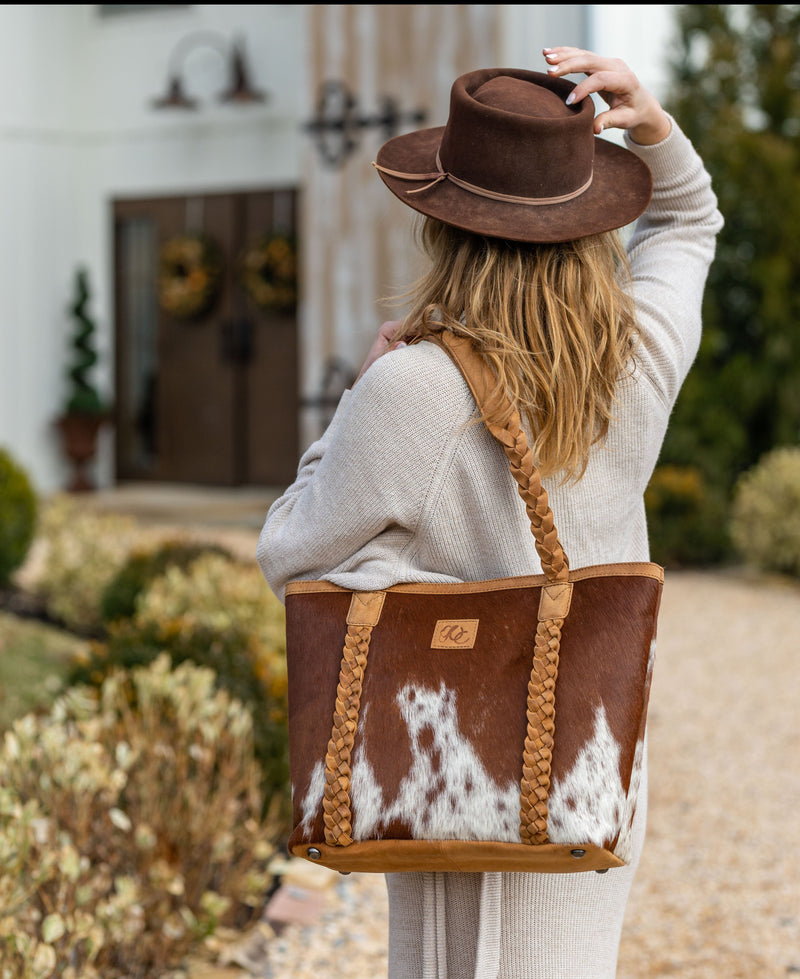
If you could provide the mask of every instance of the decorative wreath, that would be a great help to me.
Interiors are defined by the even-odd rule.
[[[297,251],[295,239],[291,235],[274,233],[264,236],[245,252],[243,259],[242,280],[247,293],[256,306],[263,310],[292,313],[297,306]]]
[[[220,252],[213,240],[203,234],[182,234],[169,239],[162,245],[159,255],[158,286],[158,296],[160,307],[166,312],[176,317],[188,319],[200,316],[209,309],[216,297],[219,289],[221,270]]]

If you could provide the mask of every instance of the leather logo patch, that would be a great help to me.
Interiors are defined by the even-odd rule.
[[[479,621],[478,619],[470,619],[466,620],[437,620],[431,643],[431,648],[444,649],[470,649],[474,647]]]

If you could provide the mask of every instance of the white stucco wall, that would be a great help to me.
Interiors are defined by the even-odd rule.
[[[5,305],[0,317],[0,441],[27,469],[43,494],[64,486],[67,474],[53,425],[65,392],[66,339],[70,326],[66,313],[78,264],[87,267],[94,296],[89,307],[98,325],[97,345],[101,360],[93,376],[106,394],[112,394],[113,354],[111,331],[112,245],[111,202],[117,198],[297,185],[304,142],[299,125],[304,105],[304,5],[205,5],[102,17],[94,5],[0,5],[0,293]],[[210,32],[228,40],[243,35],[254,86],[268,94],[265,104],[250,106],[220,105],[216,98],[228,82],[225,62],[213,45],[188,49],[182,71],[188,92],[202,103],[196,112],[154,111],[149,103],[164,92],[170,55],[185,38]],[[106,437],[94,472],[101,486],[113,479],[110,441]]]
[[[74,194],[79,172],[75,145],[70,136],[78,110],[69,81],[70,55],[79,39],[76,22],[68,7],[4,5],[0,6],[0,322],[0,445],[11,450],[39,484],[53,480],[56,470],[53,434],[46,420],[54,415],[60,378],[59,350],[54,350],[53,339],[60,329],[74,255],[81,253],[82,221]]]
[[[66,313],[78,265],[88,268],[93,294],[90,309],[97,323],[100,364],[95,376],[105,393],[110,394],[113,362],[112,336],[111,202],[116,198],[298,185],[313,148],[300,125],[312,113],[315,93],[307,91],[307,5],[202,5],[101,17],[95,5],[8,5],[0,5],[0,408],[0,442],[26,466],[39,492],[48,493],[63,486],[67,474],[53,426],[65,392],[66,337],[70,326]],[[657,5],[497,5],[505,15],[504,40],[508,65],[540,69],[543,44],[580,43],[626,59],[657,92],[663,84],[665,49],[672,7]],[[253,85],[269,93],[266,104],[247,107],[221,106],[213,100],[226,83],[223,60],[213,48],[198,48],[186,56],[182,72],[190,93],[203,102],[196,114],[154,113],[149,102],[163,92],[170,55],[187,36],[208,30],[229,40],[244,34]],[[104,441],[95,474],[102,486],[114,480],[109,438]]]

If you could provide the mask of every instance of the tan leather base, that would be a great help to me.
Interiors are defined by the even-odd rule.
[[[420,871],[471,872],[521,872],[564,873],[603,870],[625,866],[624,862],[611,852],[591,844],[551,844],[533,845],[483,841],[378,840],[353,843],[348,846],[331,846],[324,843],[303,843],[290,848],[291,855],[342,872],[385,873]],[[310,850],[320,852],[317,860],[308,855]]]

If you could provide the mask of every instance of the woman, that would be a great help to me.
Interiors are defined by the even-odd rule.
[[[327,432],[302,457],[296,481],[269,511],[259,542],[258,560],[269,585],[281,597],[289,580],[321,577],[348,588],[371,591],[404,581],[455,582],[540,573],[541,565],[505,455],[482,425],[474,425],[475,404],[458,370],[437,343],[403,341],[446,329],[471,337],[519,406],[571,567],[649,559],[643,495],[658,457],[672,407],[699,346],[703,289],[722,220],[705,168],[685,136],[624,63],[571,47],[544,49],[547,74],[515,71],[474,72],[455,81],[447,127],[399,136],[382,147],[375,166],[389,190],[422,215],[421,239],[431,265],[415,288],[407,317],[382,326],[353,389],[345,393]],[[629,866],[609,874],[387,874],[390,920],[389,974],[392,978],[603,979],[614,976],[625,906],[644,840],[646,784],[643,778]],[[594,137],[607,128],[625,129],[625,147]],[[595,117],[589,94],[598,92],[610,107]],[[625,250],[617,232],[640,219]],[[562,77],[575,72],[586,76],[577,86]]]

